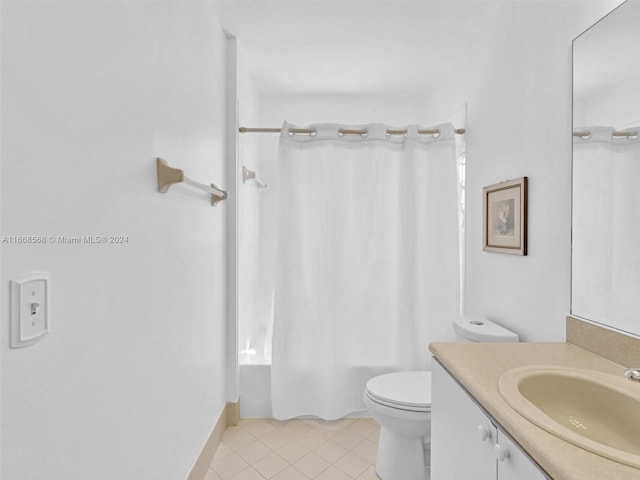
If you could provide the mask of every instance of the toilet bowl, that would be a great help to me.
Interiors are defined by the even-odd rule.
[[[381,427],[376,464],[376,472],[381,480],[427,480],[429,476],[430,452],[431,373],[426,371],[412,371],[391,373],[374,377],[367,382],[364,394],[364,403],[368,410]],[[453,323],[458,340],[476,342],[519,342],[518,335],[485,318],[460,318]]]
[[[424,371],[390,373],[373,378],[367,382],[364,397],[364,404],[381,427],[376,464],[376,472],[381,479],[425,480],[427,474],[429,458],[428,451],[430,434],[431,386],[431,373]]]

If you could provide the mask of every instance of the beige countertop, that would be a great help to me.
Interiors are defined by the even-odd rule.
[[[622,375],[623,367],[570,343],[432,343],[429,348],[436,358],[450,372],[516,442],[555,480],[621,480],[640,479],[640,470],[610,460],[573,445],[543,430],[513,410],[502,398],[498,389],[498,378],[506,371],[516,367],[531,365],[553,365],[595,370]]]

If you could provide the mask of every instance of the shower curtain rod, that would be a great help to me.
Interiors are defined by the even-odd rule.
[[[280,128],[265,128],[243,127],[239,127],[239,133],[280,133],[282,129]],[[367,133],[367,129],[340,129],[338,133],[345,134],[361,135]],[[290,128],[289,133],[307,134],[311,134],[315,132],[315,130],[310,128]],[[403,135],[407,133],[407,129],[388,129],[386,134],[395,135]],[[419,129],[418,133],[423,135],[432,134],[438,134],[441,132],[437,129]],[[460,128],[455,130],[455,133],[460,135],[465,134],[465,128]]]
[[[637,131],[612,131],[612,137],[634,139],[638,136],[639,132]],[[588,130],[581,131],[574,131],[573,134],[574,137],[579,137],[583,139],[587,139],[591,136],[591,132]]]

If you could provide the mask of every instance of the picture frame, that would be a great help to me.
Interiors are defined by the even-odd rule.
[[[527,176],[488,186],[483,188],[483,251],[527,256]]]

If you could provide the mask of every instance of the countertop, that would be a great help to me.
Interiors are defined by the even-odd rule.
[[[433,343],[428,347],[437,359],[520,446],[555,480],[640,480],[640,470],[605,458],[578,447],[547,432],[520,415],[503,400],[498,389],[498,378],[506,371],[516,367],[530,365],[553,365],[595,370],[622,375],[623,367],[570,343]]]

